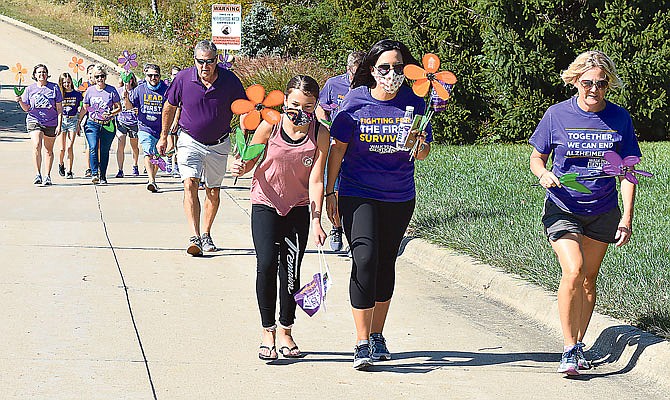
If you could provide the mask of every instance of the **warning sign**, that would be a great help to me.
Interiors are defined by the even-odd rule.
[[[237,4],[214,4],[212,7],[212,40],[216,45],[218,49],[237,50],[241,49],[241,5]]]

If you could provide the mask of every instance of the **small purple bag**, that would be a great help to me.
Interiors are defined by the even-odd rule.
[[[332,284],[331,275],[327,264],[325,260],[325,256],[321,247],[318,248],[320,272],[313,275],[313,279],[302,287],[302,288],[293,295],[297,305],[311,317],[322,307],[325,309],[325,301],[326,295]]]

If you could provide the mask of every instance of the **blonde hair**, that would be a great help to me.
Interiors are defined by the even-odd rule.
[[[566,85],[575,84],[582,74],[596,67],[602,69],[606,76],[609,84],[609,88],[614,89],[620,88],[624,86],[622,81],[617,74],[615,64],[604,52],[597,51],[587,51],[577,56],[567,69],[561,72],[561,77]]]

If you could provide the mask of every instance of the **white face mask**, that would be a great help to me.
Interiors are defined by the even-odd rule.
[[[392,94],[397,92],[402,84],[405,78],[404,74],[397,74],[392,70],[389,71],[389,73],[383,76],[373,67],[372,75],[379,86],[387,93]]]

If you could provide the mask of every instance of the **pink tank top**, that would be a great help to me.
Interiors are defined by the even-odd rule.
[[[281,122],[274,126],[267,144],[265,157],[257,167],[253,176],[251,188],[251,204],[263,204],[275,208],[280,216],[286,216],[293,207],[309,205],[309,176],[313,166],[317,152],[316,129],[318,125],[316,120],[310,123],[307,134],[300,143],[295,144],[287,143],[282,137],[281,132],[284,115]]]

